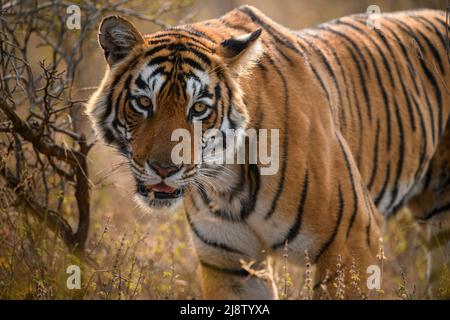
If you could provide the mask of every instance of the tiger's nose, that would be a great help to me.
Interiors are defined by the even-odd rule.
[[[176,165],[172,163],[162,163],[158,161],[152,160],[154,161],[149,161],[149,165],[159,176],[163,178],[168,177],[174,174],[180,170],[181,166],[181,163],[180,165]]]

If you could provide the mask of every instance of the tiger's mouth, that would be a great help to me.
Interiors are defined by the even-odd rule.
[[[183,190],[179,188],[174,188],[169,186],[164,183],[160,183],[152,185],[147,185],[142,183],[138,183],[138,193],[144,196],[149,196],[153,197],[157,199],[175,199],[180,198],[183,194]]]

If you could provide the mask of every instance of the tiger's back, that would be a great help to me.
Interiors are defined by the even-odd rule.
[[[348,142],[364,180],[379,210],[386,215],[396,211],[410,199],[427,188],[426,178],[430,173],[430,165],[439,145],[446,142],[445,136],[450,111],[449,92],[446,84],[450,83],[449,57],[445,49],[447,45],[445,13],[441,11],[421,10],[381,15],[379,28],[369,28],[367,15],[355,15],[339,19],[298,33],[301,42],[310,55],[316,67],[321,69],[320,76],[330,97],[329,101],[335,110],[335,123]],[[445,167],[441,166],[435,174],[446,175]]]

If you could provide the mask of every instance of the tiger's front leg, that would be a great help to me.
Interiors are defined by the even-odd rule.
[[[185,203],[187,219],[190,227],[193,242],[199,261],[199,270],[202,293],[204,299],[277,299],[277,292],[273,280],[271,268],[267,263],[266,255],[260,240],[246,224],[230,220],[225,220],[202,208],[189,206],[189,198]]]
[[[272,273],[258,239],[248,230],[235,230],[231,227],[217,225],[213,228],[210,221],[190,221],[193,240],[200,264],[199,273],[203,299],[250,299],[254,300],[277,299],[277,292],[273,280]],[[235,229],[245,229],[245,226],[235,226]]]
[[[317,267],[315,283],[315,298],[340,299],[360,299],[365,297],[372,298],[371,291],[377,287],[369,287],[367,282],[368,278],[374,271],[368,272],[369,265],[381,271],[380,266],[380,248],[381,234],[380,227],[383,222],[383,217],[376,207],[371,196],[368,191],[345,140],[338,133],[337,138],[339,154],[334,171],[338,173],[335,179],[338,192],[334,208],[334,222],[335,228],[316,254],[312,258]],[[380,273],[380,283],[382,282]],[[376,285],[376,281],[372,284]]]
[[[368,221],[361,220],[353,227],[351,232],[348,236],[343,232],[323,255],[317,258],[314,294],[315,299],[357,299],[376,298],[377,289],[382,289],[381,255],[380,231],[377,224],[369,226]],[[375,279],[368,281],[369,276],[379,277],[379,279]],[[376,287],[378,282],[381,287]]]
[[[273,281],[271,271],[267,270],[263,263],[260,264],[262,268],[258,270],[254,270],[256,274],[252,274],[242,269],[226,269],[210,265],[204,262],[200,262],[200,278],[202,291],[204,299],[225,299],[230,300],[243,299],[260,300],[277,299],[277,291]]]

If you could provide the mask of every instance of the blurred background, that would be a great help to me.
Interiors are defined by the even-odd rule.
[[[84,252],[81,256],[42,225],[42,221],[32,218],[19,206],[0,205],[0,299],[68,299],[72,298],[93,299],[201,299],[196,271],[197,261],[191,247],[183,212],[179,212],[161,217],[149,215],[138,209],[132,199],[134,187],[123,160],[110,148],[100,143],[94,143],[88,154],[90,201],[90,222]],[[28,63],[34,75],[42,74],[41,61],[52,62],[54,69],[62,73],[70,65],[63,59],[55,64],[55,45],[63,51],[70,52],[77,40],[83,35],[83,52],[70,79],[70,99],[78,102],[71,104],[70,120],[77,124],[77,132],[85,134],[88,142],[94,141],[91,128],[84,115],[84,103],[102,79],[106,66],[102,53],[97,44],[95,30],[102,17],[108,14],[117,13],[127,17],[135,23],[141,33],[152,33],[168,25],[193,22],[217,17],[242,4],[252,4],[276,21],[293,29],[300,29],[342,16],[366,11],[369,5],[377,4],[383,12],[421,8],[445,9],[446,1],[430,0],[369,0],[258,0],[248,1],[226,0],[186,1],[117,1],[118,5],[112,7],[109,1],[72,1],[81,7],[82,24],[86,22],[86,12],[92,13],[92,27],[84,34],[78,30],[68,31],[64,39],[51,41],[57,35],[43,30],[52,28],[55,15],[64,18],[67,14],[61,2],[42,9],[41,36],[33,34],[26,40],[26,23],[19,23],[13,31],[20,42],[29,41],[26,48]],[[412,223],[408,212],[403,212],[386,224],[385,247],[387,259],[380,298],[406,299],[411,298],[426,298],[424,235],[420,227]],[[275,261],[276,279],[283,299],[305,298],[305,268],[292,266],[288,257]],[[75,192],[70,181],[58,190],[64,191],[60,211],[72,228],[76,229],[78,221],[77,211],[73,204]],[[71,264],[80,265],[82,270],[82,290],[68,290],[66,286],[66,267]],[[12,24],[25,16],[18,13],[17,1],[0,1],[4,16],[0,16],[3,23]],[[19,114],[26,115],[23,104],[14,93],[11,100]],[[25,1],[27,10],[43,6],[46,2]],[[38,182],[33,196],[40,197],[39,192],[46,192]],[[6,185],[0,184],[3,199],[7,197]],[[49,192],[49,204],[59,195]],[[6,133],[0,132],[0,138],[7,141]],[[15,166],[7,160],[3,166]],[[53,108],[60,103],[55,100]]]

